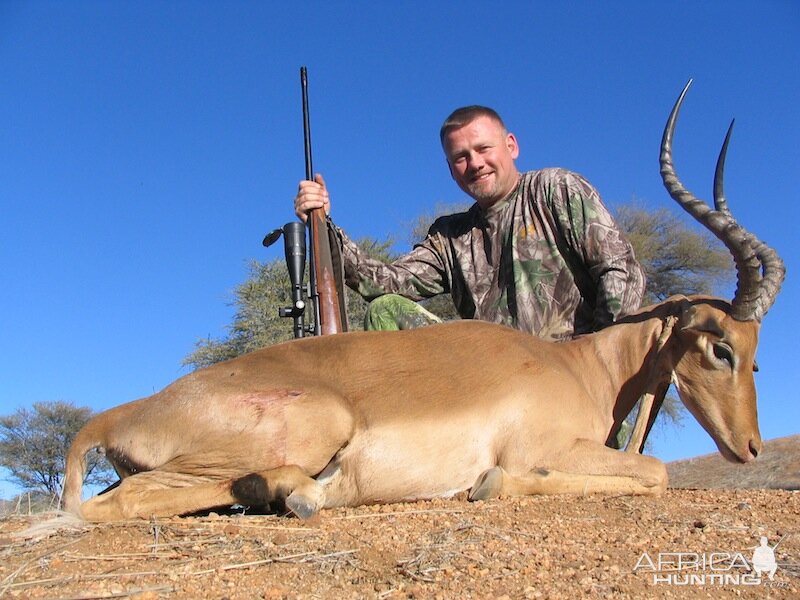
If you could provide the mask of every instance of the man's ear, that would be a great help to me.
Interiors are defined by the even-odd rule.
[[[514,134],[509,132],[506,138],[506,144],[509,151],[513,160],[519,157],[519,145]]]
[[[452,167],[448,159],[445,157],[446,162],[451,178],[455,180],[455,175],[454,175]]]

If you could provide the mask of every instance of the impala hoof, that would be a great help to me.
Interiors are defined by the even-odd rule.
[[[469,500],[474,501],[485,500],[498,497],[501,493],[502,489],[503,476],[503,472],[501,468],[496,466],[484,472],[478,477],[469,494]]]
[[[308,498],[300,494],[292,493],[285,500],[286,507],[296,516],[301,519],[309,519],[318,513],[320,507],[314,502]]]

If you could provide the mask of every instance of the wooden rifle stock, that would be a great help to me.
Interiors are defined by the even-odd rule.
[[[308,214],[309,242],[310,282],[312,301],[315,314],[314,335],[327,335],[343,332],[344,329],[335,271],[333,265],[327,224],[324,209],[315,209]],[[306,179],[313,180],[313,171],[311,151],[310,118],[309,120],[307,74],[306,66],[300,68],[302,96]]]
[[[344,332],[341,315],[335,272],[333,266],[326,220],[322,209],[316,209],[309,214],[309,231],[311,251],[311,272],[314,283],[312,287],[317,292],[314,300],[317,319],[315,325],[316,335],[326,335]]]

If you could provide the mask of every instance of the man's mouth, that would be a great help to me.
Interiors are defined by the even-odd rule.
[[[494,173],[492,172],[484,172],[474,175],[470,178],[471,183],[478,183],[486,180]]]

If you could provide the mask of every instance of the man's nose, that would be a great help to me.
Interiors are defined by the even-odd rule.
[[[469,171],[479,171],[485,166],[485,162],[482,156],[478,153],[474,153],[469,156]]]

